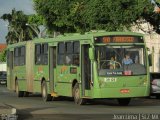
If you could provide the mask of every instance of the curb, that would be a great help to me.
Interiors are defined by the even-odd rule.
[[[17,111],[15,108],[14,108],[7,105],[1,104],[0,105],[0,119],[3,120],[11,120],[9,119],[13,120],[17,120],[18,118],[17,113],[16,115]]]

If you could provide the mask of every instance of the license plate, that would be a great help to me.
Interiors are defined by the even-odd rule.
[[[6,84],[6,81],[1,81],[1,84]]]

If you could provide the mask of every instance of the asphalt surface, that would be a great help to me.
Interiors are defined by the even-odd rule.
[[[71,98],[60,98],[59,100],[47,102],[43,102],[40,94],[29,95],[29,97],[26,97],[18,98],[14,92],[12,91],[7,90],[5,86],[0,86],[0,105],[4,105],[16,109],[16,115],[18,116],[18,120],[49,120],[47,119],[54,120],[103,120],[110,119],[117,120],[121,119],[130,120],[134,119],[139,120],[160,120],[160,99],[157,99],[153,97],[151,98],[134,98],[129,105],[130,106],[119,106],[117,101],[112,99],[113,100],[96,100],[93,102],[89,104],[81,106],[77,105],[76,106]]]

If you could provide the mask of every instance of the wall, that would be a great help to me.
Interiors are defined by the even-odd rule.
[[[157,33],[154,33],[150,34],[145,34],[145,40],[147,47],[151,50],[147,53],[153,53],[153,58],[152,61],[153,59],[152,67],[150,67],[150,71],[153,72],[160,72],[160,35],[156,34]]]
[[[4,62],[0,62],[0,71],[6,71],[7,70],[6,65],[6,63]]]

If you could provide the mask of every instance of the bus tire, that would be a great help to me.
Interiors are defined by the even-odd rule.
[[[24,95],[24,91],[19,91],[19,88],[18,81],[16,81],[16,93],[18,97],[23,97]]]
[[[128,104],[129,104],[131,99],[129,98],[119,98],[118,101],[119,105],[122,106],[128,106]]]
[[[47,87],[47,85],[45,81],[43,81],[41,87],[41,92],[42,90],[41,94],[42,92],[42,97],[43,101],[47,102],[45,101],[51,101],[52,99],[52,98],[51,94],[48,94]]]
[[[25,91],[24,92],[24,97],[28,97],[29,96],[29,92]]]
[[[160,99],[160,94],[157,94],[156,97],[156,99]]]
[[[73,95],[75,104],[82,105],[83,105],[87,102],[86,101],[85,99],[80,97],[80,91],[78,83],[76,83],[73,89]]]

